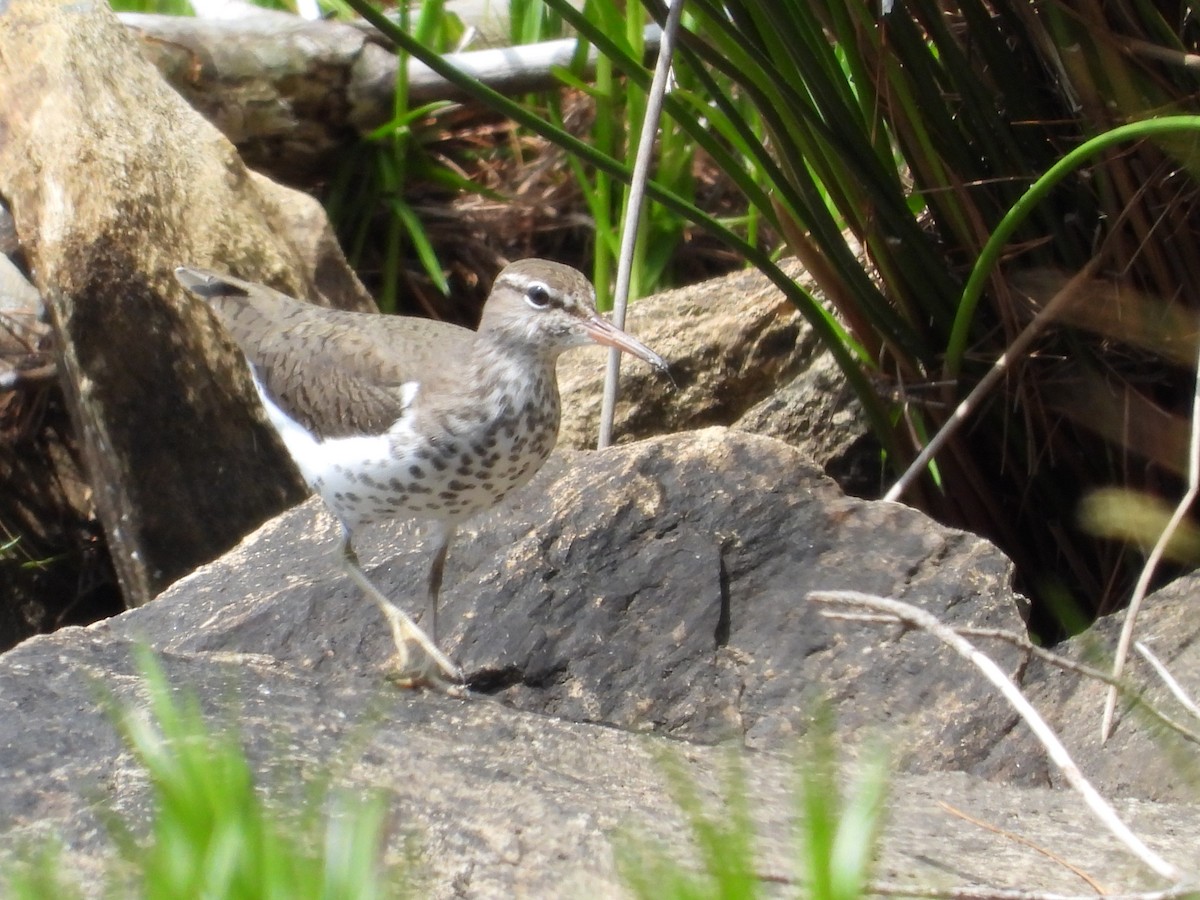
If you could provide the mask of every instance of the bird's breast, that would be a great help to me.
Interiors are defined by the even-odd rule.
[[[457,522],[494,506],[515,489],[527,483],[545,462],[556,443],[560,412],[557,388],[551,381],[548,389],[535,383],[525,392],[510,391],[499,396],[454,398],[463,402],[423,404],[419,393],[410,411],[394,424],[382,441],[354,444],[355,438],[322,441],[322,449],[331,456],[323,478],[313,486],[349,527],[373,521],[413,517]],[[334,461],[339,449],[350,452],[358,458]]]

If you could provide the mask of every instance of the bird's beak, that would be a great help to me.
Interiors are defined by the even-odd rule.
[[[668,372],[669,368],[667,361],[624,331],[598,316],[591,316],[583,324],[588,336],[598,344],[614,348],[640,358],[662,372]]]

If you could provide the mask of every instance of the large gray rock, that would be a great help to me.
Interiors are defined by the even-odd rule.
[[[631,304],[626,326],[669,361],[677,389],[663,390],[657,374],[636,365],[623,364],[621,392],[616,410],[615,431],[620,442],[714,425],[730,425],[772,396],[784,384],[829,358],[804,318],[766,274],[748,269],[640,299]],[[574,354],[559,361],[559,377],[564,403],[560,443],[577,448],[595,447],[604,373],[600,354]],[[804,427],[777,421],[768,423],[766,415],[755,424],[764,429],[780,429],[774,436],[804,439],[841,409],[857,407],[847,391],[830,391],[827,397],[826,415],[808,415]],[[783,270],[811,291],[818,288],[796,260],[784,261]],[[820,462],[823,453],[809,451]]]
[[[332,524],[312,502],[275,519],[221,559],[187,577],[151,605],[93,626],[33,639],[0,660],[0,847],[54,833],[68,847],[66,869],[83,872],[94,895],[111,848],[102,821],[107,809],[144,823],[149,790],[96,699],[98,690],[135,705],[143,695],[130,658],[134,641],[156,648],[172,681],[195,692],[218,721],[234,720],[254,766],[265,783],[316,779],[351,748],[358,748],[338,780],[352,789],[385,791],[398,823],[392,853],[413,833],[420,843],[420,893],[432,896],[622,896],[612,849],[615,836],[661,841],[682,859],[695,859],[657,759],[669,747],[714,809],[729,750],[722,737],[742,746],[758,837],[758,871],[796,878],[792,753],[818,695],[832,701],[849,757],[866,736],[887,740],[898,774],[877,877],[912,887],[952,887],[967,883],[1068,892],[1082,888],[1070,870],[1046,864],[1035,846],[1057,848],[1093,877],[1128,888],[1154,884],[1111,839],[1088,821],[1077,799],[1053,790],[997,785],[937,769],[979,767],[1014,722],[973,675],[923,635],[823,621],[803,599],[809,588],[853,588],[904,596],[956,624],[1019,627],[1003,557],[982,541],[939,527],[903,506],[847,500],[796,451],[774,440],[715,428],[596,454],[560,455],[514,502],[480,521],[453,553],[445,597],[450,647],[483,693],[464,701],[396,689],[383,679],[392,647],[377,613],[334,569]],[[362,546],[379,582],[400,600],[419,595],[427,560],[409,528]],[[1121,810],[1168,857],[1187,863],[1200,820],[1196,805],[1125,803]],[[944,804],[1023,835],[1033,846],[965,826]]]
[[[203,696],[213,723],[235,725],[261,783],[284,797],[328,772],[333,760],[347,761],[335,783],[342,788],[385,792],[394,823],[389,853],[400,856],[405,840],[416,838],[419,896],[487,898],[585,896],[603,898],[625,896],[614,864],[614,839],[661,843],[682,861],[695,859],[681,815],[668,796],[659,756],[669,752],[682,764],[711,810],[719,814],[721,773],[728,762],[728,749],[675,742],[510,710],[498,704],[403,692],[364,674],[331,677],[257,654],[202,653],[166,653],[162,661],[173,684]],[[127,705],[143,702],[129,643],[97,626],[33,639],[0,659],[0,859],[29,839],[56,836],[66,848],[62,873],[83,882],[86,896],[102,896],[104,865],[113,853],[103,818],[114,810],[132,822],[146,822],[150,813],[147,780],[121,743],[96,697],[106,692]],[[1113,889],[1153,885],[1116,843],[1087,819],[1076,797],[1047,789],[1013,789],[953,773],[895,777],[877,879],[921,888],[979,884],[1080,894],[1087,886],[1064,866],[1047,864],[1040,848],[1059,848],[1075,866]],[[761,873],[796,878],[794,763],[777,753],[755,753],[744,762]],[[1194,805],[1124,801],[1120,812],[1164,854],[1182,862],[1193,849],[1200,818]],[[1027,837],[1028,845],[1003,834],[967,827],[945,804]],[[150,607],[126,615],[139,619]]]
[[[624,364],[615,415],[615,436],[618,443],[715,425],[730,425],[749,432],[778,438],[799,447],[848,492],[856,496],[879,497],[882,469],[878,442],[870,435],[862,408],[842,373],[807,321],[765,274],[749,269],[637,300],[631,307],[627,325],[646,343],[670,361],[675,389],[664,389],[660,376],[641,366]],[[563,406],[560,445],[586,450],[596,447],[605,368],[599,352],[571,354],[558,363]],[[819,294],[819,287],[796,260],[786,260],[781,268],[807,289]]]
[[[851,588],[906,597],[953,623],[1018,628],[1007,561],[983,541],[940,527],[905,507],[847,499],[795,450],[779,442],[719,428],[594,453],[560,454],[511,504],[479,521],[452,552],[445,595],[450,647],[481,691],[466,701],[396,689],[385,678],[392,645],[377,613],[333,567],[334,524],[311,502],[271,521],[226,556],[177,583],[154,603],[97,625],[34,638],[0,659],[0,847],[14,847],[32,835],[58,834],[67,848],[66,868],[86,874],[91,895],[111,847],[101,824],[105,808],[145,823],[149,790],[96,698],[103,691],[136,706],[144,697],[130,658],[134,641],[156,648],[172,681],[198,694],[216,721],[234,721],[262,782],[309,781],[357,747],[338,781],[352,788],[384,790],[395,816],[392,852],[413,832],[421,845],[422,893],[433,897],[620,896],[611,839],[621,834],[659,841],[691,860],[679,811],[667,797],[658,755],[675,753],[710,804],[718,804],[720,774],[734,744],[742,749],[763,873],[794,877],[794,764],[788,760],[818,695],[836,709],[848,760],[867,736],[885,739],[900,771],[891,790],[889,824],[876,877],[920,887],[977,884],[1068,892],[1083,889],[1067,868],[1047,865],[1036,847],[1054,848],[1093,877],[1126,889],[1155,884],[1088,818],[1077,798],[1055,790],[986,783],[964,771],[985,765],[1014,720],[970,671],[923,635],[819,619],[803,597],[812,588]],[[401,600],[420,596],[428,558],[410,529],[402,528],[363,542],[363,557],[384,589]],[[1188,865],[1200,819],[1196,804],[1126,802],[1120,808],[1167,858]],[[1024,836],[1034,847],[966,826],[941,803]],[[1018,657],[1000,653],[1003,665],[1019,675]]]
[[[853,589],[907,598],[954,624],[1021,629],[1009,586],[1011,563],[985,541],[941,526],[903,506],[848,499],[798,451],[782,442],[717,428],[590,453],[558,455],[514,500],[472,524],[452,547],[442,597],[444,644],[465,668],[474,688],[527,711],[710,742],[731,739],[757,748],[783,747],[804,730],[817,699],[831,695],[847,736],[884,727],[914,736],[899,758],[907,769],[970,768],[1012,723],[1012,714],[929,638],[887,629],[828,623],[804,597],[812,589]],[[247,540],[237,551],[179,583],[139,617],[114,619],[107,627],[119,634],[152,633],[155,645],[176,652],[264,653],[333,674],[386,666],[392,647],[377,613],[333,567],[336,528],[315,503],[288,514]],[[410,527],[389,535],[367,532],[360,552],[384,592],[419,612],[429,555]],[[999,657],[1015,673],[1020,657],[1010,650]]]
[[[243,366],[201,303],[187,300],[170,273],[180,264],[218,265],[339,306],[368,309],[372,303],[345,264],[318,204],[249,173],[228,142],[163,82],[107,5],[11,0],[0,19],[0,192],[11,209],[20,248],[49,314],[59,376],[95,507],[127,605],[145,603],[174,580],[231,546],[238,537],[302,496],[278,440],[259,411]],[[222,448],[218,465],[212,447]]]

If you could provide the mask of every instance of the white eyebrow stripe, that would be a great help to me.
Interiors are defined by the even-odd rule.
[[[540,286],[548,292],[552,294],[557,293],[553,288],[542,279],[532,276],[519,273],[509,273],[504,276],[504,279],[514,286],[524,291],[534,286]]]

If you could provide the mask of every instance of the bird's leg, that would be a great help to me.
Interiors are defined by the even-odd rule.
[[[435,645],[438,640],[438,602],[448,550],[456,531],[455,526],[438,523],[433,530],[433,535],[437,541],[428,582],[428,627]]]
[[[342,524],[341,557],[345,571],[367,596],[374,601],[387,620],[392,631],[401,670],[407,672],[409,659],[408,640],[416,643],[437,666],[449,681],[462,682],[462,675],[458,667],[443,654],[424,632],[411,619],[407,614],[392,603],[371,582],[362,569],[352,545],[350,530]]]

